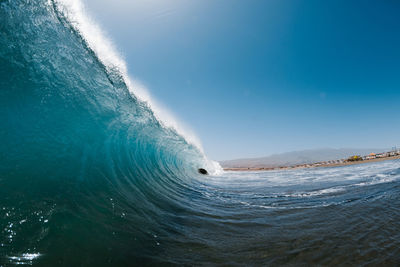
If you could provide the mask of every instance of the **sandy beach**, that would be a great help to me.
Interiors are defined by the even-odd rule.
[[[228,168],[224,168],[225,171],[266,171],[277,170],[296,169],[311,168],[332,167],[338,167],[343,166],[354,165],[370,163],[383,161],[400,159],[400,156],[394,156],[390,157],[378,158],[373,159],[357,161],[348,161],[340,163],[328,163],[324,164],[320,163],[304,164],[291,166],[265,167],[246,167]]]

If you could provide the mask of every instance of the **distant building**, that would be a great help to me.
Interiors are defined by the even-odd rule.
[[[369,155],[365,156],[366,161],[367,160],[374,159],[376,158],[376,154],[374,153],[370,153]]]

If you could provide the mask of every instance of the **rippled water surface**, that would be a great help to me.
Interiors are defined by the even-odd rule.
[[[220,176],[201,176],[195,178],[180,191],[182,206],[162,206],[149,222],[160,220],[154,228],[141,225],[126,213],[133,213],[134,209],[122,211],[121,205],[109,199],[109,205],[113,210],[108,221],[98,214],[104,233],[88,229],[84,222],[90,225],[95,218],[89,213],[83,213],[77,205],[69,216],[82,216],[76,220],[66,217],[57,218],[54,214],[64,214],[55,204],[47,207],[38,202],[36,211],[25,214],[17,204],[2,207],[2,245],[3,263],[28,264],[37,263],[52,264],[58,262],[65,265],[72,263],[133,265],[137,264],[240,265],[306,265],[310,264],[333,265],[385,264],[396,265],[399,260],[400,234],[400,205],[400,160],[344,167],[262,172],[228,172]],[[137,227],[144,227],[146,231],[138,235]],[[18,247],[26,249],[20,253],[13,253]],[[64,208],[71,208],[69,203]]]
[[[273,265],[290,264],[296,265],[319,264],[325,265],[347,264],[397,264],[400,259],[399,253],[400,237],[399,230],[400,208],[400,160],[344,167],[264,172],[231,172],[219,177],[210,177],[199,185],[201,197],[193,200],[191,207],[197,211],[196,216],[188,219],[185,225],[188,229],[186,237],[194,247],[192,251],[198,261],[210,263]],[[188,257],[187,264],[193,263],[193,257]],[[186,246],[181,252],[188,251]]]

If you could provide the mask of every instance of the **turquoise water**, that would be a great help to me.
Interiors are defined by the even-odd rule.
[[[113,255],[123,254],[114,258],[123,262],[129,258],[142,259],[152,257],[158,249],[156,235],[160,235],[166,221],[182,208],[187,199],[186,189],[191,177],[197,176],[197,168],[207,166],[206,160],[198,148],[189,143],[172,128],[164,127],[154,115],[148,104],[140,100],[128,90],[124,77],[118,68],[113,68],[104,64],[58,8],[58,3],[45,1],[1,1],[0,6],[0,73],[1,155],[0,176],[1,216],[2,235],[0,241],[1,263],[19,255],[36,253],[45,254],[42,261],[52,263],[60,261],[70,264],[104,262]],[[77,254],[87,255],[81,258]]]
[[[214,265],[326,265],[349,264],[395,265],[399,262],[400,228],[400,160],[338,168],[261,172],[228,172],[218,174],[218,167],[206,159],[198,145],[158,118],[156,112],[131,89],[123,68],[99,54],[104,50],[93,45],[93,39],[56,1],[2,0],[0,4],[0,135],[2,142],[0,149],[0,266],[19,264],[51,266]],[[197,173],[199,167],[206,167],[213,174],[205,177]]]

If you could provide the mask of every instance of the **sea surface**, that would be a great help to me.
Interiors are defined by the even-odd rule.
[[[155,266],[159,265],[228,266],[388,265],[398,265],[400,261],[400,160],[343,167],[261,172],[223,172],[218,164],[208,159],[195,139],[166,118],[153,102],[129,79],[125,65],[97,26],[85,15],[80,1],[72,0],[0,0],[0,266],[24,265],[51,266]],[[206,176],[198,173],[197,168],[206,168],[210,174]]]

